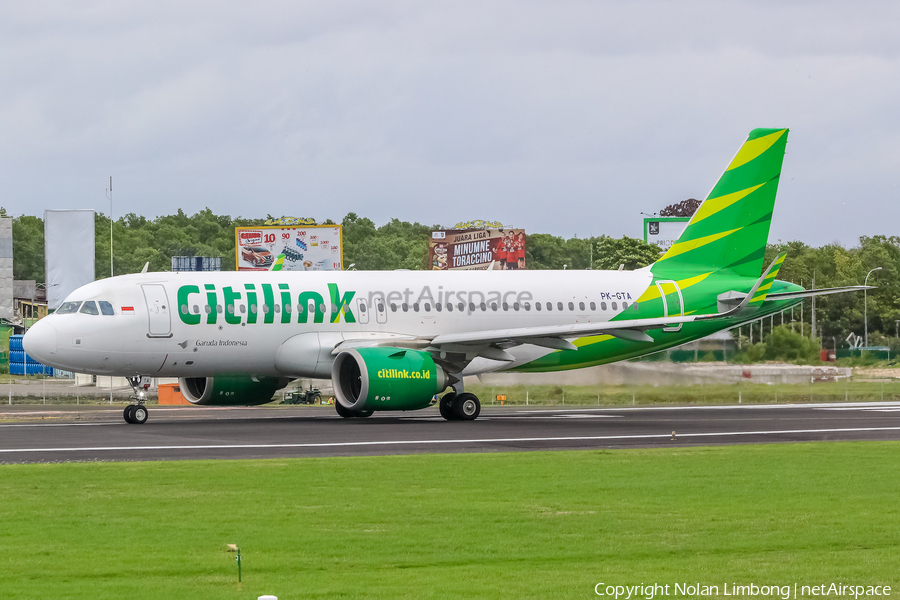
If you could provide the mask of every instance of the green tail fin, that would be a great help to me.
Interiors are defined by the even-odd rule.
[[[674,279],[680,279],[700,273],[727,271],[736,276],[758,278],[761,272],[789,129],[754,129],[708,196],[698,209],[677,241],[651,268],[654,275]]]

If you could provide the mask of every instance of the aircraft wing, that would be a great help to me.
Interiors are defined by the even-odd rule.
[[[632,341],[653,342],[652,338],[644,332],[650,329],[656,329],[711,318],[719,315],[692,316],[639,319],[546,326],[528,327],[443,334],[438,335],[431,339],[430,345],[434,347],[459,344],[496,344],[505,342],[522,343],[529,343],[542,346],[563,349],[577,349],[564,339],[604,334]]]

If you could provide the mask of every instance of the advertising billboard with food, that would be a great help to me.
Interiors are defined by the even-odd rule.
[[[269,270],[279,255],[285,254],[282,270],[291,271],[319,271],[342,270],[342,225],[277,225],[253,227],[235,227],[236,253],[237,271]]]
[[[429,265],[432,270],[508,270],[525,269],[525,233],[523,229],[495,228],[497,229],[460,229],[433,231],[429,245]]]

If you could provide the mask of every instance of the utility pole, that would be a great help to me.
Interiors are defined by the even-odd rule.
[[[107,191],[107,197],[110,202],[110,213],[109,217],[110,221],[110,277],[113,277],[114,274],[113,269],[113,219],[112,188],[112,176],[110,176],[109,181],[109,187]]]
[[[816,338],[816,323],[815,302],[816,298],[813,295],[811,298],[811,338],[814,339]],[[815,270],[814,275],[812,281],[812,290],[815,290]]]

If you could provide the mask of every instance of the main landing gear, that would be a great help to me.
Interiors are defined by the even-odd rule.
[[[150,378],[137,376],[127,378],[133,390],[132,398],[136,403],[128,406],[124,409],[123,416],[126,423],[139,425],[144,423],[148,420],[149,412],[145,405],[145,390],[150,386]]]
[[[459,394],[455,392],[449,392],[440,398],[439,403],[439,410],[442,417],[446,420],[474,420],[479,416],[481,408],[479,399],[473,394],[464,392]]]

